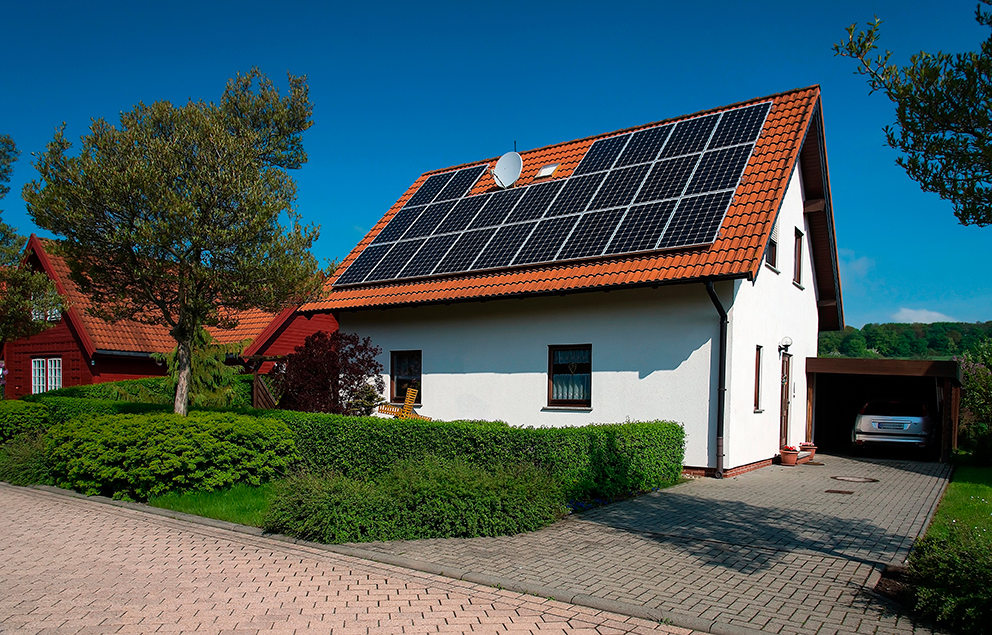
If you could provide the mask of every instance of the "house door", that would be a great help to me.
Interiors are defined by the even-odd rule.
[[[791,355],[783,352],[782,357],[781,388],[780,431],[780,448],[788,445],[788,431],[791,403]]]

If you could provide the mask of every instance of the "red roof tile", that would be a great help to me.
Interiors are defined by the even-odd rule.
[[[51,253],[45,249],[45,241],[33,236],[28,247],[33,250],[68,302],[71,316],[83,330],[82,337],[90,339],[86,344],[90,355],[96,350],[106,351],[152,353],[157,352],[167,352],[175,348],[175,342],[165,327],[124,320],[111,323],[90,315],[87,309],[92,306],[92,301],[70,280],[68,264],[59,256]],[[274,319],[275,315],[256,310],[249,310],[237,315],[238,325],[232,329],[220,329],[211,327],[207,329],[216,340],[223,343],[231,343],[246,340],[253,341]]]
[[[327,282],[326,299],[301,306],[302,311],[328,310],[490,298],[533,293],[554,293],[637,284],[657,284],[709,277],[750,277],[755,275],[807,131],[821,96],[818,85],[708,111],[718,112],[750,103],[774,102],[715,243],[697,248],[605,258],[582,262],[557,263],[418,280],[407,280],[339,288],[331,287],[336,276]],[[521,153],[525,167],[517,184],[531,184],[538,170],[548,163],[561,163],[550,181],[570,176],[592,143],[598,139],[653,126],[659,122]],[[429,176],[452,168],[424,173],[345,259],[338,271],[339,276],[364,250]],[[470,194],[488,191],[495,185],[488,173],[481,178]],[[495,158],[460,167],[495,163]],[[703,114],[698,113],[668,121],[676,121]]]

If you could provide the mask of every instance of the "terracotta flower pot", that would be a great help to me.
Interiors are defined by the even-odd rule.
[[[785,450],[784,449],[780,451],[781,453],[781,464],[787,466],[796,466],[799,452],[795,451]]]
[[[800,447],[802,451],[806,451],[810,453],[810,460],[814,460],[817,446],[811,443],[803,443]]]

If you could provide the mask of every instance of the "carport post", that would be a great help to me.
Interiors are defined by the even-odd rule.
[[[951,412],[952,396],[951,383],[950,379],[945,377],[942,383],[941,407],[942,415],[942,435],[940,459],[942,463],[950,462],[952,441]]]

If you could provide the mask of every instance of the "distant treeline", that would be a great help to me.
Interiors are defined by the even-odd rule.
[[[958,356],[973,350],[977,344],[992,335],[992,322],[965,323],[949,322],[940,322],[931,324],[907,323],[866,324],[861,330],[848,326],[842,331],[821,332],[819,336],[819,355],[865,358],[915,358],[919,359]]]

